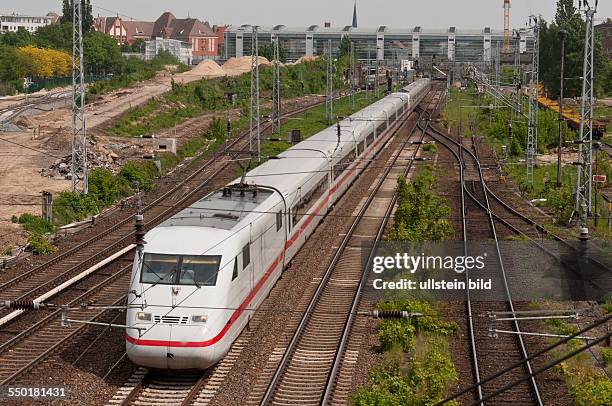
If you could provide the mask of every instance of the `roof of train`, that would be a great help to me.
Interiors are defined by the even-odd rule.
[[[404,101],[408,100],[407,93],[393,93],[352,115],[340,121],[341,135],[338,143],[337,129],[336,125],[331,126],[314,135],[290,148],[276,157],[279,159],[271,159],[248,173],[245,181],[250,184],[267,185],[274,186],[286,196],[294,189],[295,185],[304,184],[309,178],[317,175],[317,168],[323,171],[328,169],[328,159],[339,155],[343,156],[342,152],[350,148],[354,148],[354,134],[360,134],[366,130],[373,129],[386,120],[388,114]]]
[[[338,140],[336,126],[331,126],[292,147],[247,173],[245,183],[252,185],[272,187],[281,192],[285,198],[291,198],[291,193],[295,191],[295,186],[304,184],[311,178],[329,171],[329,158],[346,155],[340,152],[354,148],[354,136],[366,130],[372,130],[384,121],[389,113],[395,110],[397,106],[409,99],[408,93],[415,89],[420,89],[426,82],[417,81],[404,88],[404,92],[393,93],[340,121],[341,131],[340,144]],[[262,215],[253,211],[262,205],[270,196],[275,195],[271,191],[261,190],[256,197],[247,192],[244,197],[236,194],[227,196],[220,191],[215,192],[193,204],[162,223],[158,227],[171,227],[175,226],[188,227],[207,227],[225,230],[231,230],[248,217]],[[270,207],[278,202],[270,200]],[[236,179],[233,184],[239,183],[241,179]],[[269,207],[262,207],[266,211]]]

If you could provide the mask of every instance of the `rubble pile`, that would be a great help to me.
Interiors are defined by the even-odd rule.
[[[119,171],[121,167],[119,162],[120,156],[112,150],[119,150],[130,147],[122,144],[110,144],[105,147],[99,146],[96,151],[90,150],[88,153],[88,165],[90,169],[101,168],[108,169],[115,173]],[[60,180],[71,179],[71,155],[67,155],[62,158],[57,158],[49,168],[43,168],[40,170],[41,176]]]

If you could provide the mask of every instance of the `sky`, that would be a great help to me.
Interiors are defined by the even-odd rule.
[[[351,24],[353,0],[233,0],[229,1],[196,0],[92,0],[94,17],[120,14],[127,18],[154,21],[163,11],[171,11],[177,18],[194,17],[215,24],[241,25],[242,24],[304,26],[330,21],[333,26],[342,26]],[[419,25],[425,28],[445,28],[451,26],[476,29],[488,26],[495,28],[503,28],[503,0],[357,0],[359,27],[377,27],[381,25],[397,28],[413,27]],[[554,18],[556,7],[556,0],[511,0],[511,27],[523,27],[531,14],[541,14],[548,22]],[[0,0],[0,11],[10,13],[43,15],[50,11],[55,11],[61,14],[61,0]],[[600,0],[596,20],[603,20],[607,17],[612,17],[612,0]]]

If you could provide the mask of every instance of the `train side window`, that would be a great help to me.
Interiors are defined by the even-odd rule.
[[[333,167],[333,180],[336,180],[349,166],[355,159],[355,154],[354,150],[350,150],[352,151],[341,161]]]
[[[283,215],[282,211],[279,211],[276,215],[276,230],[277,232],[281,230],[282,226],[282,221]]]
[[[359,156],[364,152],[365,146],[364,148],[365,141],[363,141],[359,143],[357,147],[357,155]]]
[[[245,269],[250,263],[250,243],[247,243],[243,248],[242,252],[243,258],[243,269]]]
[[[372,144],[374,140],[374,133],[372,132],[366,137],[366,141],[368,146],[372,145]]]
[[[238,255],[235,259],[233,269],[232,277],[232,281],[236,279],[238,275]]]

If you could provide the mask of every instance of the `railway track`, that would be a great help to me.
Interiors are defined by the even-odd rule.
[[[0,301],[11,300],[18,300],[22,301],[33,300],[40,295],[60,286],[106,258],[131,245],[133,236],[132,215],[124,215],[97,234],[30,270],[25,271],[7,280],[0,279]],[[147,229],[154,227],[176,212],[201,198],[213,188],[225,184],[233,179],[234,172],[230,169],[236,163],[232,160],[237,157],[244,148],[248,148],[248,130],[227,144],[202,165],[188,172],[183,180],[149,202],[143,208]],[[287,113],[284,118],[298,114],[320,104],[316,103]],[[0,309],[0,320],[12,317],[9,309]],[[267,122],[260,131],[265,132],[272,126]],[[224,155],[229,154],[229,159]]]
[[[55,352],[84,329],[88,325],[74,323],[62,326],[61,311],[59,308],[47,314],[40,320],[9,340],[0,345],[0,385],[7,384],[15,380]],[[74,319],[94,321],[99,320],[103,317],[107,310],[103,308],[80,308],[81,304],[85,302],[101,307],[122,305],[126,297],[125,288],[129,282],[131,265],[126,265],[68,303],[70,310],[69,317]]]
[[[466,314],[471,351],[474,381],[479,381],[487,376],[528,356],[526,346],[521,335],[501,335],[494,341],[488,334],[488,318],[478,317],[493,312],[514,312],[516,307],[509,287],[504,260],[502,256],[496,224],[491,205],[492,198],[487,187],[480,162],[477,149],[471,152],[473,145],[464,146],[465,140],[453,140],[434,128],[428,132],[434,139],[452,153],[459,165],[459,173],[461,192],[461,203],[462,235],[466,254],[468,254],[468,242],[491,239],[496,249],[496,255],[487,258],[487,268],[499,269],[499,274],[489,275],[495,283],[501,283],[505,293],[505,301],[489,301],[485,302],[472,300],[468,290],[466,300]],[[497,396],[495,402],[510,403],[543,405],[538,385],[535,379],[531,379]],[[523,368],[517,368],[504,375],[502,379],[497,379],[477,388],[473,399],[477,401],[503,387],[508,380],[513,381],[532,372],[531,363],[526,363]],[[499,328],[520,333],[522,328],[515,320],[502,323]],[[465,278],[470,278],[466,271]]]
[[[413,166],[414,159],[418,153],[420,143],[413,147],[409,142],[413,137],[407,137],[402,146],[387,164],[361,207],[320,282],[276,368],[262,373],[272,377],[263,393],[252,392],[248,403],[271,404],[291,404],[312,405],[347,402],[350,395],[351,381],[338,379],[344,363],[352,365],[352,353],[347,351],[347,345],[367,275],[363,270],[362,243],[374,241],[370,256],[374,253],[375,246],[381,238],[396,201],[395,180],[401,174],[407,175]],[[400,157],[408,159],[402,164],[397,163]],[[423,131],[418,138],[421,143],[425,135]],[[422,113],[418,120],[427,120]]]
[[[12,331],[8,334],[13,336],[0,345],[0,382],[7,383],[15,381],[26,372],[37,365],[87,328],[86,324],[74,323],[70,325],[62,325],[60,308],[51,311],[41,311],[37,315],[44,315],[20,332]],[[109,276],[89,287],[76,286],[76,291],[86,291],[71,300],[66,304],[70,308],[69,318],[82,321],[110,323],[114,322],[120,314],[115,310],[109,310],[104,307],[124,305],[126,298],[126,288],[129,284],[131,269],[131,260],[128,265],[115,269],[111,265],[118,261],[125,261],[126,255],[122,255],[99,270],[100,274]],[[22,289],[13,289],[18,292],[27,292],[24,300],[64,280],[72,275],[69,271],[74,267],[53,279],[48,283],[43,282],[39,287],[31,279],[35,279],[35,274],[27,275],[31,278],[19,277],[0,287],[14,286],[14,284]],[[163,221],[162,217],[170,208],[179,209],[179,204],[189,204],[195,190],[188,193],[173,206],[164,205],[165,209],[154,220]],[[131,231],[117,242],[122,242],[132,235]],[[69,259],[69,264],[79,260],[82,256]],[[88,260],[79,265],[90,264],[95,260]],[[221,164],[221,169],[227,168],[228,162]],[[95,307],[82,307],[83,302]],[[102,247],[102,243],[95,243],[94,247]],[[296,114],[310,106],[289,114]],[[17,298],[25,296],[17,296],[17,292],[13,297]],[[168,192],[162,196],[169,196]],[[216,169],[215,174],[221,171]],[[204,376],[197,380],[202,381]],[[159,197],[156,201],[161,201]]]
[[[70,91],[61,91],[57,92],[51,92],[38,96],[30,96],[24,97],[24,102],[16,103],[7,107],[0,109],[0,130],[2,130],[3,126],[11,122],[16,117],[25,111],[36,107],[37,105],[60,100],[70,97],[71,93]]]

